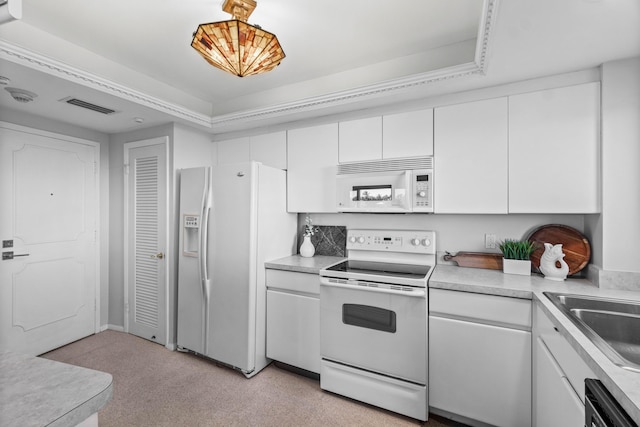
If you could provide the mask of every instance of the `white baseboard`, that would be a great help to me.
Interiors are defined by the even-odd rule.
[[[123,326],[108,324],[109,325],[105,325],[102,330],[112,330],[120,332],[125,332]]]

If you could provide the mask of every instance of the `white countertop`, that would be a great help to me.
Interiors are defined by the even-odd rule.
[[[446,265],[437,265],[433,272],[428,287],[496,295],[508,297],[530,299],[538,303],[562,334],[636,423],[640,424],[640,373],[627,370],[619,367],[612,362],[542,293],[547,291],[640,301],[640,292],[605,289],[600,289],[585,279],[569,279],[563,282],[548,280],[539,275],[525,276],[505,274],[498,270],[477,269]]]
[[[0,352],[0,425],[7,427],[14,426],[18,427],[39,426],[62,427],[75,426],[103,408],[112,397],[112,376],[106,373],[46,359],[10,352]]]
[[[265,262],[265,268],[314,274],[319,274],[320,270],[338,262],[345,260],[347,258],[321,255],[316,255],[312,257],[303,257],[299,255],[290,256],[271,261]]]

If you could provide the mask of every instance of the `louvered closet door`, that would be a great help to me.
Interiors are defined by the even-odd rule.
[[[149,140],[133,143],[125,149],[126,162],[128,171],[127,219],[126,236],[128,248],[127,253],[127,284],[128,296],[127,300],[128,332],[161,344],[166,344],[166,295],[167,261],[165,252],[167,247],[167,146],[165,138]]]

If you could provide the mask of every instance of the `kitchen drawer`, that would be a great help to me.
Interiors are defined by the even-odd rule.
[[[310,294],[319,296],[320,292],[320,288],[319,275],[315,274],[305,273],[290,271],[271,269],[266,269],[266,286],[270,289],[277,289],[286,290],[298,293]]]
[[[552,322],[545,314],[540,307],[536,306],[535,315],[535,328],[537,332],[537,336],[543,341],[546,346],[582,402],[584,402],[584,378],[597,378],[593,371],[589,368],[576,351],[571,346],[564,336],[558,331]]]
[[[429,289],[429,315],[466,319],[500,326],[504,326],[531,331],[532,317],[532,305],[530,300],[492,295],[437,289]]]

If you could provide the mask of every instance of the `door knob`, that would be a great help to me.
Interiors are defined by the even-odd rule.
[[[154,255],[151,255],[151,258],[158,259],[162,259],[164,258],[164,254],[161,252]]]

